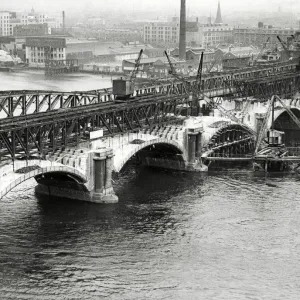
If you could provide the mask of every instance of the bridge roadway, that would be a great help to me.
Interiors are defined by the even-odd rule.
[[[54,110],[113,101],[115,100],[111,88],[88,91],[76,91],[70,92],[48,91],[39,90],[33,91],[28,90],[12,91],[4,91],[0,92],[0,119],[20,116]],[[201,89],[208,97],[219,97],[236,94],[243,96],[252,96],[248,93],[253,93],[257,88],[258,81],[268,78],[268,83],[272,82],[277,84],[277,82],[285,82],[285,88],[287,89],[288,85],[293,78],[300,76],[298,69],[299,64],[298,60],[293,60],[288,62],[273,64],[267,67],[253,67],[220,74],[203,74],[201,85]],[[190,77],[185,79],[186,84],[177,80],[176,81],[168,80],[161,80],[155,84],[149,83],[137,83],[134,94],[135,100],[146,99],[155,95],[187,95],[187,89],[194,86],[196,81],[196,77]],[[250,82],[247,86],[243,83],[251,81],[256,81],[251,83],[251,89],[249,87]]]

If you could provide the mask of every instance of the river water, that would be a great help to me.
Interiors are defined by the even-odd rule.
[[[58,199],[38,198],[34,195],[35,180],[31,180],[19,186],[2,199],[0,205],[0,299],[214,299],[273,299],[300,299],[300,201],[299,197],[300,179],[299,175],[258,174],[245,167],[238,167],[225,170],[211,171],[207,174],[191,173],[127,166],[115,181],[114,187],[120,202],[112,205],[103,205]],[[81,82],[99,78],[91,75],[71,79],[70,85],[63,83],[63,87],[56,83],[51,83],[57,89],[69,88],[78,90]],[[27,74],[28,81],[32,76]]]
[[[105,88],[112,86],[111,77],[99,75],[87,74],[75,74],[61,75],[55,76],[51,78],[45,78],[44,71],[42,70],[25,70],[27,71],[13,72],[0,72],[0,90],[13,90],[36,89],[44,90],[65,91],[82,91]]]

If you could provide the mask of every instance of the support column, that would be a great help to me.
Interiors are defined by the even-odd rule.
[[[202,118],[192,117],[184,120],[184,125],[186,129],[185,141],[184,145],[186,150],[186,158],[185,156],[186,162],[186,170],[191,171],[196,171],[198,172],[207,171],[208,168],[202,162],[201,156],[202,154],[202,139],[203,127]]]
[[[188,162],[189,164],[193,164],[195,163],[196,151],[196,134],[189,134],[188,137]]]
[[[202,134],[200,131],[196,137],[196,157],[199,158],[201,157],[202,149]]]
[[[256,130],[258,136],[259,134],[264,120],[264,116],[260,114],[256,114]]]
[[[113,155],[108,155],[106,159],[106,173],[105,188],[107,189],[112,188],[112,177],[113,161]]]
[[[112,165],[113,149],[103,148],[94,152],[93,163],[94,186],[94,190],[92,192],[92,196],[91,198],[92,202],[101,203],[114,203],[118,202],[118,198],[115,194],[112,185]]]

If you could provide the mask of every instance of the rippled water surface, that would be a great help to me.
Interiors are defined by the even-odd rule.
[[[129,168],[115,181],[115,188],[120,200],[116,205],[101,205],[57,199],[37,199],[33,193],[34,180],[20,186],[1,200],[0,230],[1,234],[0,269],[1,278],[0,287],[1,299],[110,299],[299,299],[300,289],[300,223],[299,178],[295,176],[267,176],[254,174],[250,171],[239,171],[211,173],[205,175],[152,169],[139,169]]]

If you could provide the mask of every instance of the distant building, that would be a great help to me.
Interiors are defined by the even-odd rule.
[[[186,37],[187,41],[187,45],[193,46],[194,45],[198,45],[206,48],[215,46],[222,43],[233,43],[233,27],[229,26],[226,24],[198,24],[197,27],[192,30],[187,29],[187,33]]]
[[[148,74],[149,75],[161,77],[162,76],[168,76],[169,64],[167,58],[164,56],[161,57],[143,58],[140,61],[140,65],[139,70]],[[122,68],[123,72],[131,73],[134,68],[136,63],[136,59],[125,59],[122,63]],[[176,59],[172,57],[170,58],[174,67],[181,67],[183,62],[181,62]]]
[[[25,25],[32,24],[42,24],[46,22],[46,15],[42,13],[36,13],[33,8],[32,8],[30,12],[28,13],[23,12],[21,13],[15,13],[15,17],[13,16],[12,18],[20,19],[21,24]]]
[[[0,11],[0,35],[3,36],[9,36],[10,34],[10,13],[7,11]]]
[[[216,18],[214,24],[211,24],[211,17],[208,24],[199,24],[198,21],[194,22],[187,22],[186,28],[187,34],[186,33],[187,45],[194,47],[198,45],[199,46],[207,48],[209,47],[213,47],[219,44],[226,43],[233,43],[233,27],[226,25],[228,24],[223,24],[221,13],[220,2],[218,2],[218,6]]]
[[[221,14],[220,1],[218,3],[217,16],[216,14],[215,24],[223,24],[222,18]]]
[[[215,53],[216,59],[221,58],[223,69],[226,70],[242,68],[251,66],[253,62],[257,57],[260,53],[259,49],[252,46],[239,47],[235,47],[232,45],[228,46],[230,47],[221,47],[217,49]]]
[[[144,35],[143,33],[145,43],[164,44],[177,44],[179,41],[179,23],[170,23],[164,22],[156,23],[155,22],[144,25]]]
[[[198,66],[199,64],[202,52],[203,52],[203,68],[208,68],[213,62],[215,58],[215,51],[211,50],[207,50],[199,48],[190,48],[192,49],[188,49],[186,53],[186,60],[194,63],[194,65]]]
[[[40,36],[44,35],[51,34],[51,30],[52,29],[48,28],[48,24],[44,23],[45,24],[36,24],[20,25],[16,25],[13,30],[13,35],[16,36]]]
[[[131,48],[133,47],[120,47],[122,48],[118,48],[110,49],[111,55],[112,53],[115,57],[115,61],[121,61],[129,59],[137,59],[139,53],[141,49],[142,48],[137,47]],[[142,57],[143,58],[147,57],[146,56],[143,52]]]
[[[19,13],[20,12],[15,13],[11,13],[11,22],[16,22],[17,20],[19,24],[16,25],[26,25],[43,24],[47,23],[48,24],[48,28],[62,28],[63,24],[62,17],[50,17],[43,13],[41,13],[35,12],[33,7],[29,13],[25,12]]]
[[[1,36],[0,39],[0,47],[8,52],[12,55],[17,56],[23,61],[25,62],[26,58],[25,46],[25,37],[19,37],[5,36]]]
[[[41,37],[30,37],[26,38],[26,44],[25,42],[26,50],[26,61],[29,66],[38,67],[45,67],[45,61],[47,57],[48,49],[49,51],[49,56],[48,56],[50,60],[66,60],[66,38],[50,37],[43,36]]]
[[[205,70],[210,68],[214,62],[215,58],[215,51],[211,50],[208,50],[204,48],[187,48],[186,53],[186,59],[187,63],[195,68],[198,68],[200,61],[201,54],[203,51],[203,69]],[[170,55],[177,58],[179,55],[179,50],[180,49],[176,48],[174,50],[170,52]]]
[[[47,23],[49,28],[53,28],[55,29],[62,28],[63,24],[62,26],[62,20],[59,18],[51,18],[49,17],[45,19],[45,23]]]
[[[143,52],[146,57],[151,58],[156,57],[160,57],[164,56],[164,53],[165,49],[163,48],[148,48],[143,51],[145,52]]]
[[[234,42],[243,45],[247,46],[248,45],[252,45],[261,46],[266,43],[269,37],[268,45],[271,47],[275,47],[278,42],[277,36],[280,36],[281,39],[285,40],[296,32],[292,29],[277,28],[270,26],[264,26],[262,22],[259,22],[258,27],[251,28],[247,27],[240,27],[234,28]]]
[[[141,39],[141,35],[139,31],[137,30],[128,29],[124,28],[107,28],[98,31],[98,39],[109,42],[107,41],[117,41],[124,42],[140,40]]]

